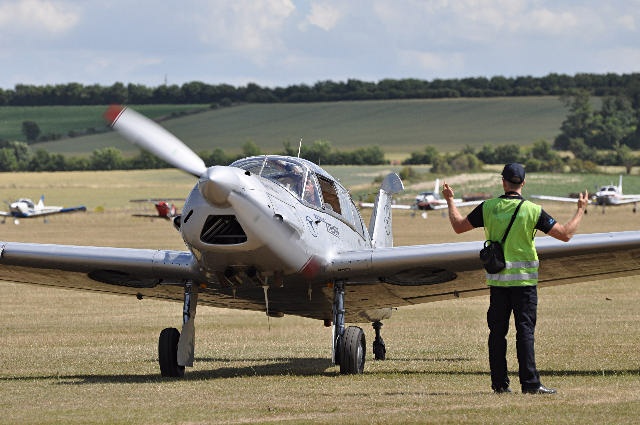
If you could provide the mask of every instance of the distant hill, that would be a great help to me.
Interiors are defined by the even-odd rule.
[[[164,121],[162,125],[175,134],[197,152],[219,148],[228,153],[239,153],[247,141],[253,141],[266,153],[283,151],[283,142],[287,141],[296,147],[301,137],[307,144],[319,139],[328,141],[337,149],[346,150],[375,145],[381,147],[390,159],[406,158],[411,152],[420,151],[427,145],[432,145],[442,152],[459,150],[466,145],[480,147],[485,144],[499,145],[506,144],[529,145],[540,139],[552,141],[559,132],[559,128],[567,113],[565,106],[557,97],[477,98],[426,100],[355,101],[345,102],[268,104],[249,104],[211,110]],[[43,148],[50,152],[80,156],[89,154],[96,149],[112,145],[127,155],[139,152],[113,132],[36,144],[33,148]],[[99,121],[103,111],[95,112]]]

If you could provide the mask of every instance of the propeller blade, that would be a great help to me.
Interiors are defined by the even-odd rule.
[[[112,105],[105,113],[105,118],[111,127],[118,131],[124,138],[150,152],[179,169],[199,177],[205,172],[207,168],[203,160],[175,136],[153,121],[131,109],[118,105]]]

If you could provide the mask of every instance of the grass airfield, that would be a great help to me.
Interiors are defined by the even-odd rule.
[[[560,391],[556,396],[531,396],[519,394],[513,327],[509,336],[509,361],[514,395],[492,395],[488,371],[485,317],[488,297],[480,297],[426,304],[398,309],[383,328],[388,361],[373,361],[370,347],[374,334],[370,324],[362,324],[369,344],[364,375],[343,377],[330,362],[330,330],[317,321],[290,316],[275,320],[260,313],[202,307],[198,309],[196,363],[183,380],[160,379],[157,363],[157,339],[161,328],[180,325],[182,305],[173,303],[62,290],[0,282],[2,344],[0,348],[0,423],[217,423],[348,423],[352,424],[449,423],[634,423],[640,413],[640,286],[634,277],[541,289],[537,333],[537,360],[543,383]],[[0,226],[1,240],[176,249],[184,249],[180,236],[166,220],[132,217],[133,213],[152,212],[152,205],[130,204],[129,198],[186,196],[195,179],[174,170],[154,174],[100,173],[17,175],[0,174],[0,187],[4,197],[46,195],[46,203],[68,206],[85,203],[89,212],[50,217],[46,225],[41,219],[23,220],[16,226],[10,220]],[[444,213],[430,211],[426,219],[398,210],[394,216],[395,245],[484,239],[481,230],[455,236]],[[627,206],[602,210],[591,208],[579,230],[583,233],[639,229],[640,217]],[[549,203],[542,206],[561,222],[569,220],[575,207]]]

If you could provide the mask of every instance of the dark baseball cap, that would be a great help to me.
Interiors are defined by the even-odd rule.
[[[524,168],[521,164],[517,163],[510,163],[505,165],[502,174],[503,178],[508,181],[515,184],[519,184],[523,182],[525,178],[525,172]]]

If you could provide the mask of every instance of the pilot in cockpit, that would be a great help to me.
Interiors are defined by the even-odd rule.
[[[303,200],[310,204],[315,206],[320,207],[321,203],[320,202],[320,198],[317,187],[311,174],[309,174],[306,179],[304,191],[303,196]]]

